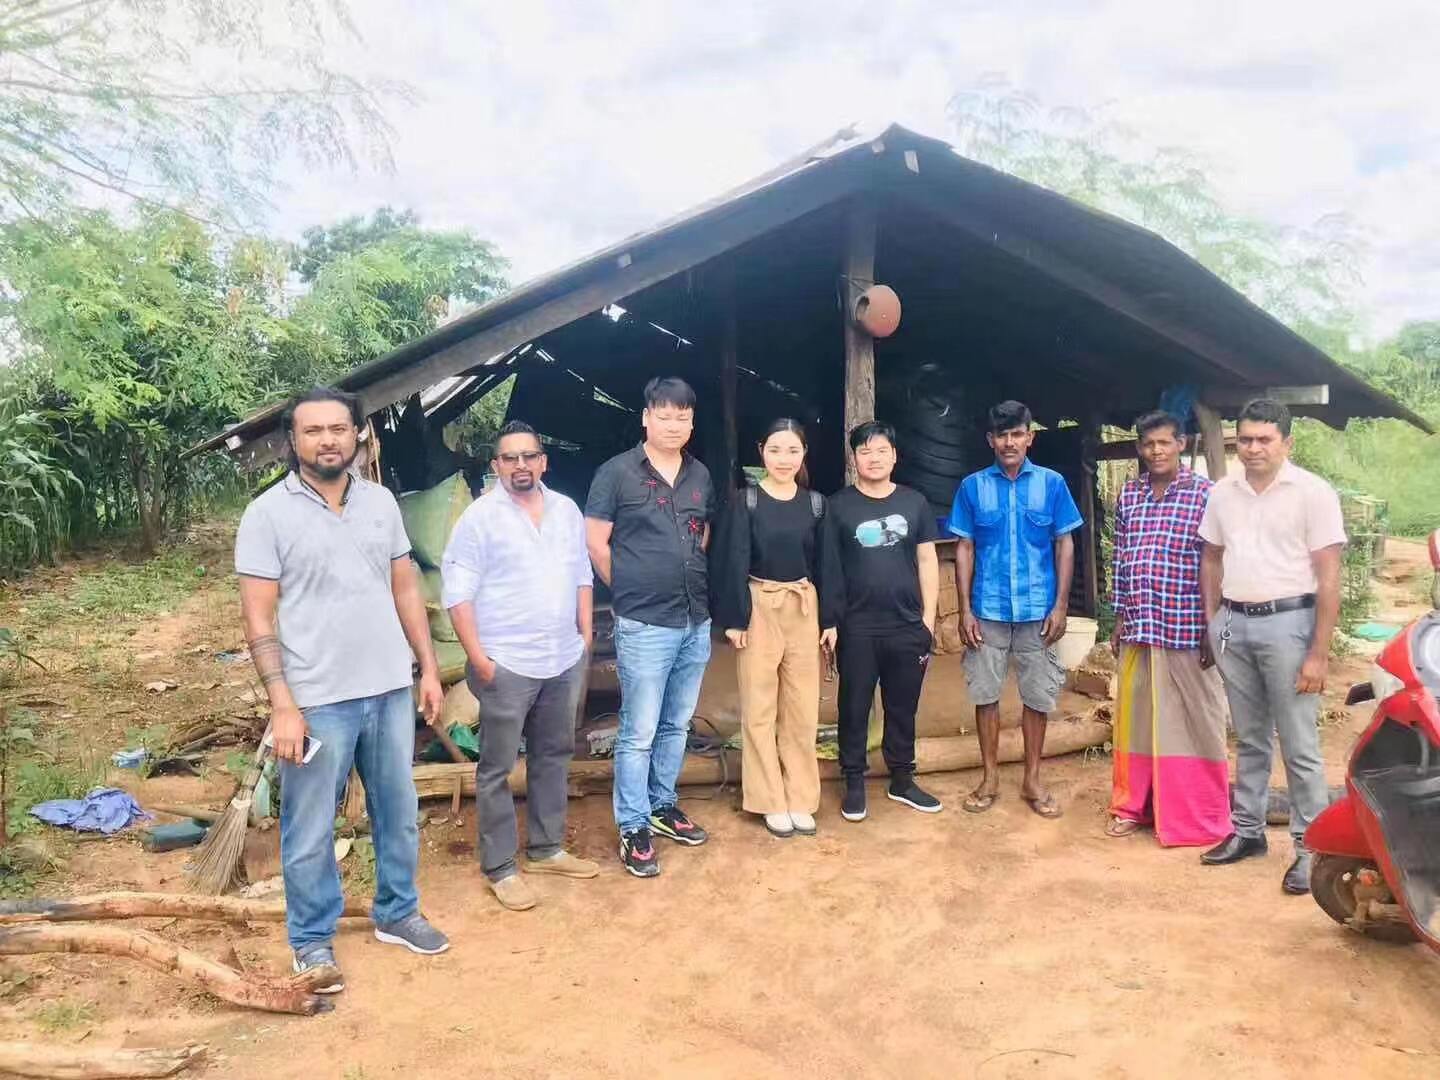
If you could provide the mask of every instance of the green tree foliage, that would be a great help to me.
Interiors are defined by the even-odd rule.
[[[171,211],[147,211],[130,227],[99,211],[78,214],[61,223],[23,221],[7,229],[0,247],[0,269],[13,289],[2,306],[34,353],[32,393],[55,417],[54,436],[68,443],[65,464],[83,488],[71,501],[75,517],[110,498],[109,517],[137,521],[147,551],[182,512],[185,489],[180,451],[254,405],[276,387],[261,358],[287,331],[271,311],[285,265],[278,248],[254,242],[236,244],[222,256],[211,234],[193,218]]]
[[[405,209],[398,211],[387,205],[376,209],[369,218],[356,215],[329,226],[318,225],[305,229],[292,257],[292,266],[299,274],[303,283],[312,283],[322,267],[343,255],[350,255],[375,245],[397,233],[419,228],[419,218],[413,210]]]
[[[411,212],[393,216],[387,207],[369,220],[351,219],[330,230],[309,230],[300,264],[312,274],[312,290],[295,304],[291,320],[293,335],[282,350],[279,365],[290,385],[328,383],[342,374],[436,328],[450,313],[453,305],[482,303],[505,288],[505,263],[490,244],[465,231],[434,231],[420,228]]]
[[[1353,223],[1341,215],[1329,215],[1306,229],[1285,229],[1231,211],[1206,174],[1204,161],[1182,148],[1149,146],[1129,130],[1098,113],[1076,108],[1045,108],[1036,97],[1012,87],[1004,77],[990,75],[952,98],[949,109],[962,154],[1157,232],[1279,319],[1293,324],[1306,319],[1321,319],[1328,325],[1353,322],[1347,305],[1359,278],[1357,267],[1361,244]]]
[[[332,40],[357,38],[341,0],[0,0],[0,211],[7,216],[45,216],[71,204],[118,196],[149,206],[181,206],[224,221],[245,220],[263,202],[277,164],[292,154],[313,165],[357,164],[361,158],[389,165],[389,129],[379,106],[383,97],[406,93],[403,87],[367,82],[333,69],[328,62]]]
[[[24,219],[0,230],[0,276],[12,287],[0,297],[0,311],[16,332],[20,362],[9,367],[0,391],[0,530],[0,571],[50,557],[67,537],[138,524],[143,547],[150,550],[202,497],[233,492],[236,478],[218,457],[184,463],[182,451],[258,407],[316,382],[329,382],[354,367],[435,328],[454,302],[483,302],[503,286],[503,263],[490,245],[468,233],[426,231],[409,211],[389,215],[395,227],[381,229],[368,243],[345,223],[333,230],[311,230],[311,237],[342,235],[311,247],[315,276],[308,293],[293,301],[285,295],[293,251],[263,239],[233,240],[180,212],[143,209],[129,224],[98,210],[48,222]]]

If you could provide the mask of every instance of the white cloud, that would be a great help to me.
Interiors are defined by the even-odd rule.
[[[354,9],[367,46],[353,60],[420,89],[423,103],[397,112],[394,176],[295,176],[274,221],[285,232],[385,203],[414,206],[432,225],[470,225],[513,259],[516,280],[549,270],[747,179],[851,121],[898,121],[929,134],[948,137],[945,102],[985,71],[1002,71],[1050,104],[1102,105],[1151,143],[1187,146],[1210,159],[1217,182],[1236,208],[1298,226],[1333,211],[1348,211],[1372,236],[1363,300],[1379,333],[1394,330],[1405,318],[1440,317],[1440,96],[1434,92],[1440,6],[1407,0],[1155,3],[1151,0],[978,0],[878,5],[866,2],[736,3],[702,7],[650,0],[534,0],[530,3],[472,5],[362,0]]]

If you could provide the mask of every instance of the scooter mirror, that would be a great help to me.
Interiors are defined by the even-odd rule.
[[[1354,684],[1350,687],[1345,700],[1345,705],[1350,706],[1374,700],[1375,694],[1372,684],[1368,682]]]

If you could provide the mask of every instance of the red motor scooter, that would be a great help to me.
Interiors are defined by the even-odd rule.
[[[1358,740],[1348,763],[1345,796],[1322,812],[1305,832],[1305,844],[1314,854],[1310,890],[1322,909],[1337,921],[1373,937],[1402,942],[1420,940],[1440,952],[1440,532],[1429,537],[1429,556],[1437,575],[1431,591],[1434,610],[1411,623],[1378,654],[1370,681],[1351,687],[1346,704],[1377,700],[1375,715]]]

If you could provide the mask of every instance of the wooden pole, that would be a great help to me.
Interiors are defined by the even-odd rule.
[[[40,922],[61,922],[165,917],[234,922],[279,922],[285,920],[285,902],[165,893],[108,892],[60,899],[40,898],[0,902],[0,925]],[[369,918],[372,912],[369,899],[345,898],[342,918]]]
[[[95,1047],[47,1046],[30,1043],[8,1041],[0,1043],[0,1072],[57,1080],[99,1080],[103,1078],[170,1077],[191,1063],[202,1059],[207,1051],[206,1044],[192,1044],[176,1049],[151,1048],[109,1049]]]
[[[724,480],[727,495],[734,492],[738,467],[738,324],[736,305],[734,265],[727,259],[722,261],[717,277],[718,297],[720,308],[720,378],[724,453],[726,472]]]
[[[1200,429],[1208,476],[1213,481],[1217,482],[1226,475],[1225,442],[1219,412],[1207,405],[1197,401],[1193,406]]]
[[[331,1009],[331,1005],[312,992],[311,985],[325,976],[323,969],[286,979],[249,976],[198,953],[169,942],[151,933],[101,925],[65,925],[33,924],[0,929],[0,955],[25,955],[39,953],[70,953],[104,955],[129,958],[193,984],[230,1003],[271,1012],[311,1015]]]
[[[1099,706],[1080,716],[1057,717],[1048,723],[1044,754],[1048,758],[1103,744],[1112,737],[1107,706]],[[977,738],[966,736],[921,737],[916,740],[916,771],[923,774],[980,767],[981,761]],[[419,797],[452,797],[455,777],[460,777],[467,795],[475,791],[475,768],[449,764],[416,765],[412,772]],[[733,783],[740,777],[740,754],[728,751],[724,763],[717,757],[686,756],[678,781],[679,786],[716,785],[727,779]],[[610,792],[613,781],[613,762],[607,759],[572,761],[569,768],[569,792],[572,797]],[[1015,728],[1001,731],[999,760],[1002,764],[1023,761],[1022,730]],[[522,797],[526,791],[525,761],[520,760],[508,779],[511,792]],[[875,778],[889,773],[878,751],[870,756],[866,774]],[[838,761],[819,761],[821,779],[839,779]]]
[[[1081,531],[1081,550],[1077,555],[1077,567],[1081,570],[1082,602],[1084,614],[1093,618],[1098,614],[1101,593],[1100,580],[1102,566],[1099,549],[1101,507],[1098,493],[1096,456],[1101,434],[1100,422],[1092,419],[1087,423],[1081,439],[1081,481],[1080,504],[1083,520]]]
[[[852,201],[847,212],[840,288],[845,354],[843,439],[848,440],[849,433],[856,425],[875,418],[876,385],[873,338],[854,323],[853,317],[854,303],[859,293],[874,282],[877,239],[877,217],[874,205],[862,196]],[[855,479],[854,465],[848,454],[848,441],[843,450],[847,484]]]

